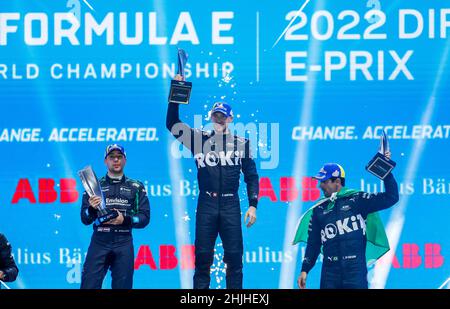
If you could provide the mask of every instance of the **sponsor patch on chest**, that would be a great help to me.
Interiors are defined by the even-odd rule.
[[[341,207],[342,212],[343,211],[347,211],[351,209],[351,206],[349,205],[345,205]]]

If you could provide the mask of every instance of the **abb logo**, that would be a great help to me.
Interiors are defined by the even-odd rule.
[[[394,254],[392,262],[392,266],[395,268],[405,268],[403,269],[417,268],[422,265],[426,268],[440,268],[444,263],[444,258],[441,254],[441,244],[428,243],[424,245],[424,251],[422,254],[420,251],[420,247],[416,244],[403,244],[402,249],[402,265]]]
[[[50,178],[40,178],[38,181],[38,187],[37,191],[39,203],[52,203],[57,201],[58,197],[58,193],[55,188],[55,180]],[[71,178],[61,178],[59,184],[59,197],[61,203],[73,203],[78,200],[79,194],[76,188],[76,180]],[[27,199],[31,203],[35,203],[37,202],[35,194],[28,179],[24,178],[19,180],[18,184],[14,193],[12,200],[12,204],[16,204],[22,199]]]
[[[178,265],[182,269],[195,269],[195,245],[185,245],[181,247],[181,255],[179,261],[175,254],[176,252],[176,247],[172,245],[161,245],[159,248],[159,270],[168,270],[175,269]],[[148,245],[140,245],[134,264],[134,269],[137,270],[143,265],[147,265],[153,270],[157,270],[158,268],[152,253]]]
[[[296,200],[299,196],[300,190],[301,192],[301,197],[302,201],[314,201],[320,198],[321,191],[317,188],[318,180],[314,179],[311,177],[303,177],[301,181],[301,190],[297,188],[296,178],[292,177],[281,177],[279,181],[280,185],[280,201],[285,202],[290,202]],[[260,187],[260,191],[258,199],[265,197],[267,197],[273,202],[277,201],[277,196],[272,184],[270,178],[266,177],[261,177],[259,183]]]

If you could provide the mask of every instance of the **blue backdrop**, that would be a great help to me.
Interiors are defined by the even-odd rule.
[[[197,128],[208,123],[207,113],[214,101],[223,100],[233,105],[236,125],[251,138],[261,180],[261,193],[256,226],[244,229],[244,286],[248,288],[295,288],[304,246],[291,246],[299,216],[318,199],[319,192],[310,178],[325,162],[339,162],[346,170],[348,187],[374,192],[382,190],[379,180],[365,171],[364,166],[377,150],[381,128],[386,129],[397,166],[394,171],[401,188],[400,202],[381,214],[392,247],[390,255],[369,270],[370,286],[378,288],[439,288],[450,275],[449,201],[450,187],[449,171],[450,91],[449,83],[450,7],[444,0],[376,1],[368,0],[323,1],[164,1],[41,0],[37,1],[8,1],[0,5],[0,147],[3,165],[0,171],[0,230],[11,242],[20,273],[12,288],[78,288],[84,259],[92,229],[81,224],[79,216],[82,188],[76,172],[87,165],[92,165],[97,174],[104,174],[103,151],[107,144],[116,142],[124,145],[129,153],[125,174],[146,183],[151,205],[151,223],[146,229],[133,231],[136,255],[135,288],[191,288],[193,247],[197,188],[195,165],[192,158],[179,157],[173,138],[165,128],[168,89],[176,67],[176,47],[184,48],[189,55],[188,79],[193,82],[191,104],[181,107],[182,119]],[[221,243],[219,238],[212,274],[212,287],[223,288],[225,282]],[[317,263],[309,278],[309,287],[318,288],[321,263]],[[242,212],[248,207],[242,185]],[[104,285],[110,287],[109,276]]]

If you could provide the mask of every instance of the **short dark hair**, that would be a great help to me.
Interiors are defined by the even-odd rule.
[[[334,182],[337,181],[335,180],[339,178],[341,181],[341,185],[344,186],[345,186],[345,178],[341,177],[331,177],[333,178],[329,178]]]

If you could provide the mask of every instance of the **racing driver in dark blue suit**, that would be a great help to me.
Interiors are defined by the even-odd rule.
[[[94,223],[98,216],[98,208],[101,203],[101,196],[90,196],[84,191],[82,202],[81,213],[81,221],[86,225],[93,224],[94,231],[83,268],[81,283],[81,289],[100,289],[107,271],[111,269],[112,289],[131,289],[133,284],[134,262],[134,251],[132,229],[146,227],[150,220],[150,205],[144,185],[140,182],[126,177],[123,172],[126,162],[126,153],[124,148],[116,143],[107,147],[105,153],[105,164],[108,169],[107,175],[99,180],[105,200],[106,208],[118,212],[117,217],[99,225]]]
[[[200,193],[198,201],[196,216],[194,289],[207,289],[210,285],[210,268],[213,262],[214,254],[214,247],[217,236],[220,235],[224,250],[224,261],[227,265],[226,274],[226,286],[230,289],[242,289],[242,272],[243,242],[241,226],[241,211],[238,193],[241,171],[244,175],[244,180],[247,185],[247,191],[249,206],[245,216],[244,221],[248,220],[247,228],[251,226],[256,222],[256,209],[258,201],[259,187],[259,180],[255,163],[250,154],[249,140],[233,135],[227,126],[233,119],[231,106],[222,102],[217,102],[213,107],[211,114],[214,130],[209,132],[191,128],[179,119],[179,104],[169,103],[166,121],[166,126],[175,137],[185,146],[190,149],[196,160]],[[178,75],[174,78],[182,81],[182,76]]]
[[[336,288],[353,289],[368,289],[366,255],[366,247],[367,243],[366,232],[366,220],[369,214],[391,207],[399,200],[398,186],[391,172],[384,180],[385,192],[373,194],[354,190],[354,193],[346,195],[333,201],[329,200],[314,207],[311,219],[309,224],[307,245],[298,282],[299,288],[306,288],[307,275],[314,265],[322,247],[323,262],[320,285],[320,289],[332,289]],[[340,165],[333,163],[324,165],[318,174],[314,177],[320,181],[320,187],[327,199],[335,193],[339,198],[339,192],[352,191],[345,188],[345,172]],[[386,157],[390,158],[390,152],[385,152]],[[333,206],[329,207],[332,202]]]

